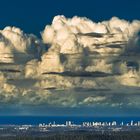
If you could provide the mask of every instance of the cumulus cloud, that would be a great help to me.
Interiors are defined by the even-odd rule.
[[[43,47],[40,40],[34,35],[30,34],[25,34],[21,29],[14,27],[7,27],[0,31],[0,45],[1,57],[0,61],[9,63],[9,62],[13,63],[18,61],[24,59],[25,63],[28,60],[39,57],[40,54],[41,56],[41,52],[43,49]]]
[[[57,16],[53,18],[52,25],[47,25],[42,33],[42,37],[45,44],[46,42],[50,47],[47,53],[52,53],[57,52],[57,57],[58,55],[62,58],[61,56],[64,55],[66,59],[62,59],[61,63],[64,67],[64,71],[68,71],[72,69],[74,70],[80,71],[80,70],[93,72],[94,71],[99,71],[109,73],[116,71],[116,73],[121,71],[121,67],[115,69],[114,63],[114,59],[116,59],[122,55],[128,55],[133,52],[136,53],[139,43],[139,38],[138,33],[140,29],[140,21],[135,20],[131,23],[125,20],[122,20],[116,17],[111,18],[109,21],[105,21],[96,23],[86,18],[74,17],[70,19],[63,16]],[[76,57],[72,57],[73,54]],[[119,65],[119,63],[115,64],[116,65]]]
[[[83,47],[84,50],[87,46],[87,48],[91,49],[95,49],[91,51],[98,51],[94,46],[98,45],[98,47],[102,45],[112,44],[113,43],[120,45],[122,44],[126,44],[126,40],[127,41],[132,37],[139,32],[140,26],[140,22],[136,20],[131,23],[125,20],[122,20],[116,17],[114,17],[108,21],[104,21],[99,23],[96,23],[86,18],[74,17],[72,19],[68,19],[63,16],[55,16],[53,20],[52,25],[46,26],[44,31],[42,32],[42,36],[44,43],[47,43],[51,45],[58,44],[61,46],[60,50],[60,53],[66,53],[70,54],[74,52],[73,51],[69,52],[66,52],[66,50],[64,50],[69,48],[69,46],[74,45],[76,49],[79,46]],[[113,50],[110,49],[106,47],[103,47],[103,51],[109,50],[107,51],[111,52],[110,51],[117,53],[115,47]],[[75,49],[75,53],[79,53],[78,49],[77,52]],[[69,45],[64,45],[68,42]],[[62,51],[61,49],[62,47],[64,49]],[[126,47],[128,46],[123,46]]]
[[[52,106],[75,107],[83,107],[90,106],[88,107],[103,106],[119,107],[128,106],[139,106],[138,99],[135,101],[138,103],[131,102],[131,94],[139,94],[140,82],[140,72],[139,67],[140,63],[139,58],[140,48],[140,38],[139,34],[140,28],[140,21],[136,20],[131,22],[114,17],[107,21],[96,23],[85,17],[79,17],[67,18],[64,16],[55,16],[51,25],[47,25],[42,33],[42,40],[38,39],[35,35],[24,33],[21,29],[14,27],[7,27],[0,31],[0,76],[0,102],[6,103],[8,102],[22,104],[44,104]],[[116,98],[116,95],[122,98]],[[126,103],[122,102],[126,101]]]

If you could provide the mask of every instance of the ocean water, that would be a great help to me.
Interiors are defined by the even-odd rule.
[[[100,122],[98,121],[103,122],[109,122],[116,121],[117,123],[121,123],[123,121],[125,123],[127,123],[131,121],[132,119],[135,122],[140,121],[140,117],[85,117],[81,116],[83,117],[66,116],[0,116],[0,125],[20,125],[25,124],[38,125],[40,123],[45,123],[47,124],[51,122],[52,124],[55,121],[56,124],[65,124],[66,121],[71,121],[73,123],[78,124],[82,124],[82,122],[91,122],[95,121]]]

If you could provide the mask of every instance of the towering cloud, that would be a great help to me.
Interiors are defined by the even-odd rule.
[[[86,18],[74,17],[71,19],[67,19],[63,16],[56,16],[53,20],[51,27],[47,25],[42,33],[42,37],[44,42],[45,43],[53,45],[53,49],[54,49],[54,45],[60,45],[60,49],[57,46],[55,50],[65,54],[80,53],[86,48],[92,51],[97,51],[96,49],[97,45],[100,46],[106,44],[104,45],[111,44],[128,43],[128,41],[135,37],[139,31],[140,27],[140,21],[135,20],[131,23],[127,21],[118,19],[117,17],[114,17],[108,21],[104,21],[99,23],[95,23],[90,20]],[[108,49],[109,53],[111,51],[116,53],[116,52],[120,50],[115,48],[111,50],[110,48],[110,50],[104,46],[103,50]]]
[[[139,71],[140,63],[139,59],[140,49],[140,38],[139,34],[140,30],[140,21],[136,20],[131,22],[114,17],[107,21],[96,23],[86,18],[77,17],[69,18],[62,16],[55,16],[51,25],[47,25],[42,33],[42,41],[33,35],[25,33],[18,28],[14,27],[7,27],[3,30],[0,31],[0,82],[1,88],[0,95],[1,99],[0,102],[14,102],[22,104],[45,104],[53,106],[75,107],[80,106],[109,106],[113,107],[128,106],[138,106],[139,104],[137,99],[136,102],[131,102],[131,94],[139,94],[140,82],[140,69]],[[122,99],[116,98],[116,95]],[[125,99],[121,98],[125,95]]]
[[[20,60],[22,61],[22,60],[26,62],[28,60],[32,58],[39,57],[40,54],[41,56],[41,48],[42,50],[41,41],[34,35],[30,35],[23,33],[23,31],[18,28],[14,27],[6,27],[5,29],[0,31],[0,41],[1,57],[0,61],[2,62],[2,61],[7,63],[9,62],[13,63]]]
[[[55,52],[56,56],[58,57],[59,63],[58,68],[60,65],[60,60],[63,67],[63,71],[88,71],[92,72],[99,71],[109,73],[114,73],[112,72],[120,73],[125,72],[123,66],[125,62],[124,60],[116,62],[116,59],[121,56],[125,56],[134,53],[139,53],[139,35],[138,37],[140,26],[140,21],[135,20],[131,23],[127,21],[114,17],[108,21],[104,21],[99,23],[95,23],[90,20],[86,18],[74,17],[72,19],[68,19],[63,16],[56,16],[53,20],[52,25],[47,25],[42,33],[43,42],[50,45],[47,55]],[[50,62],[54,60],[50,58]],[[56,72],[56,68],[54,68],[54,72]],[[44,58],[46,57],[42,57],[42,59]],[[53,66],[52,71],[53,73]],[[114,61],[115,58],[115,63]]]

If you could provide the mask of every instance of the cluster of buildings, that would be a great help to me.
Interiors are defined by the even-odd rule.
[[[51,122],[47,124],[45,123],[41,123],[38,125],[4,125],[0,126],[0,133],[3,134],[8,133],[13,134],[20,134],[28,132],[28,133],[33,134],[37,132],[41,134],[42,133],[46,134],[50,132],[55,132],[72,131],[81,131],[79,130],[94,131],[102,132],[111,131],[128,131],[135,130],[140,131],[140,121],[133,121],[133,120],[127,123],[125,122],[118,123],[117,121],[107,122],[81,122],[81,124],[75,124],[75,123],[71,121],[67,121],[64,123],[59,124],[55,122],[51,123]]]
[[[116,126],[123,126],[121,127],[125,126],[129,126],[127,127],[132,126],[140,127],[140,121],[134,122],[132,119],[131,121],[127,123],[122,122],[120,123],[115,122],[117,121],[107,122],[84,122],[81,124],[74,124],[74,123],[70,121],[66,121],[66,123],[64,124],[56,124],[55,122],[47,124],[43,123],[44,124],[39,124],[39,128],[44,127],[93,127],[100,126],[104,127],[107,126],[105,127],[109,126],[113,126],[111,127]]]

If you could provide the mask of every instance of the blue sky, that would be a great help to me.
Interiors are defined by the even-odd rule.
[[[1,4],[0,11],[0,29],[4,28],[4,27],[9,25],[11,26],[15,26],[19,27],[23,30],[28,33],[33,33],[39,36],[41,31],[43,30],[46,24],[50,24],[54,16],[59,15],[64,15],[67,17],[71,17],[76,15],[79,16],[85,16],[95,21],[100,21],[109,19],[113,16],[117,16],[120,18],[126,19],[127,20],[140,19],[139,9],[140,1],[138,0],[1,0],[0,3]]]

